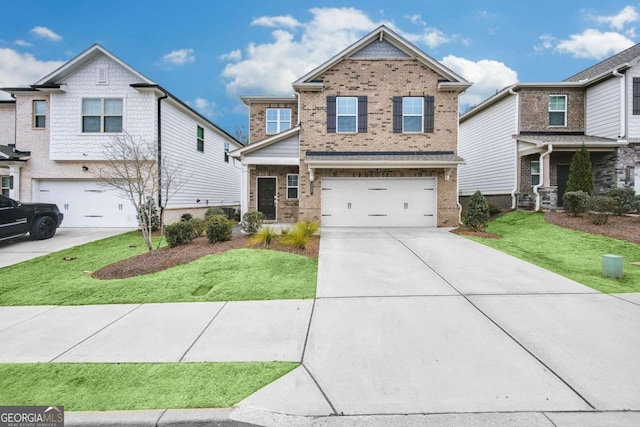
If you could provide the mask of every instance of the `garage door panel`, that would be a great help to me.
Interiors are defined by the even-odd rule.
[[[437,193],[436,184],[436,178],[430,177],[423,178],[322,178],[322,226],[377,227],[410,226],[436,226]]]

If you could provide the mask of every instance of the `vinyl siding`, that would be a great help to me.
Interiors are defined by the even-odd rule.
[[[509,96],[482,112],[461,123],[459,131],[459,153],[466,163],[459,168],[460,195],[470,195],[479,190],[484,194],[510,194],[515,185],[515,148],[516,142],[512,139],[512,135],[518,132],[515,115],[517,96]]]
[[[619,98],[620,92],[620,82],[619,78],[612,78],[586,90],[586,134],[610,138],[618,138],[620,131],[620,102]]]
[[[293,135],[288,138],[270,145],[252,153],[248,154],[244,157],[251,158],[299,158],[299,139],[298,135]]]
[[[240,146],[219,134],[214,128],[204,121],[199,119],[194,115],[188,114],[173,101],[168,100],[162,102],[162,151],[171,161],[184,165],[181,169],[181,174],[184,184],[177,193],[171,197],[168,204],[168,208],[188,208],[221,205],[239,204],[240,198],[240,189],[241,167],[230,158],[228,163],[224,163],[224,142],[229,140],[231,152]],[[197,151],[196,146],[197,125],[204,128],[204,152]]]

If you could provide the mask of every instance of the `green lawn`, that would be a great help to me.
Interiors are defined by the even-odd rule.
[[[640,260],[640,245],[607,237],[571,230],[547,223],[541,213],[523,212],[511,212],[496,219],[489,224],[487,231],[502,236],[502,239],[493,239],[469,237],[474,240],[542,267],[605,293],[640,292],[640,267],[629,264]],[[602,257],[605,253],[623,256],[624,279],[607,278],[602,275]]]
[[[211,408],[232,406],[254,392],[297,367],[299,363],[265,362],[261,363],[220,363],[94,364],[53,363],[31,364],[0,364],[0,402],[4,405],[64,405],[66,411],[90,411],[183,408]]]
[[[133,232],[80,246],[0,269],[0,305],[73,305],[127,303],[251,300],[315,298],[317,260],[294,254],[267,250],[245,249],[232,250],[218,255],[209,255],[193,262],[156,273],[126,279],[110,280],[101,280],[90,277],[91,272],[116,261],[144,252],[145,248],[139,233]],[[154,262],[151,255],[148,262]]]

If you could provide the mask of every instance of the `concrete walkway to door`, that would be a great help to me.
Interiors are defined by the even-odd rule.
[[[583,425],[640,425],[640,399],[640,333],[640,305],[636,299],[601,294],[577,283],[441,229],[323,229],[320,250],[317,299],[314,305],[308,338],[302,358],[304,365],[241,402],[231,418],[266,425],[292,424],[352,425],[359,422],[371,425],[512,425],[558,426]],[[398,415],[413,414],[411,419]]]

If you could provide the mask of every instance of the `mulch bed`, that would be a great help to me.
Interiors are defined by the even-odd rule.
[[[610,216],[607,223],[602,225],[596,225],[592,224],[587,215],[576,217],[570,216],[566,213],[562,212],[547,212],[544,216],[545,220],[549,223],[572,229],[594,234],[602,235],[622,240],[626,240],[633,243],[640,244],[640,218],[636,216]]]

